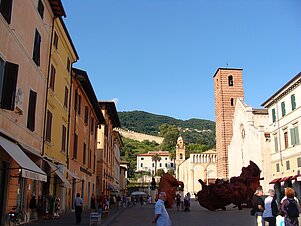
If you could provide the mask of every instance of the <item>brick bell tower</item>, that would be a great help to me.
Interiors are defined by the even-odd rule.
[[[213,77],[214,81],[215,110],[216,120],[216,145],[217,167],[217,177],[221,179],[228,179],[228,171],[229,173],[228,164],[228,146],[232,138],[233,132],[233,117],[237,98],[244,98],[244,94],[242,76],[242,69],[218,68],[216,72]]]

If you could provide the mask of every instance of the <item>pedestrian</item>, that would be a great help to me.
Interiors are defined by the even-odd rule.
[[[284,214],[284,218],[285,226],[299,226],[298,216],[301,211],[301,209],[299,203],[296,202],[295,197],[295,191],[291,188],[287,187],[285,190],[285,195],[286,197],[287,198],[282,201],[281,209]]]
[[[143,207],[144,201],[143,197],[144,196],[140,195],[140,207]]]
[[[185,195],[184,202],[184,207],[185,205],[184,211],[190,211],[190,193],[189,192]]]
[[[155,214],[152,223],[154,224],[155,222],[157,226],[171,226],[171,221],[168,213],[164,205],[164,201],[166,200],[166,193],[164,192],[160,192],[159,194],[159,198],[155,205]]]
[[[80,224],[81,222],[81,215],[83,207],[83,199],[81,198],[79,193],[78,192],[74,201],[75,210],[76,218],[76,224]]]
[[[180,197],[181,209],[184,210],[184,194],[183,190],[180,190]]]
[[[60,198],[56,198],[55,200],[54,207],[54,212],[53,217],[54,219],[59,218],[60,206]]]
[[[180,210],[181,198],[180,194],[178,193],[176,196],[176,201],[177,211],[179,211]]]
[[[265,198],[264,203],[264,208],[263,217],[264,221],[269,223],[269,226],[276,226],[276,216],[273,215],[273,207],[272,205],[275,201],[276,207],[276,211],[277,209],[277,204],[274,195],[275,195],[275,191],[273,189],[269,189],[268,192],[268,196]]]
[[[91,196],[90,204],[90,208],[95,211],[96,209],[96,199],[93,193]]]
[[[262,187],[258,187],[253,197],[253,208],[251,212],[253,216],[253,214],[254,214],[256,218],[256,226],[264,226],[264,221],[262,216],[264,211],[264,202],[262,198],[263,194],[263,192]]]

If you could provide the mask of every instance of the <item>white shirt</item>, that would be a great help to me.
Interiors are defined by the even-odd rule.
[[[266,198],[265,199],[265,209],[263,213],[263,217],[266,218],[270,217],[274,217],[272,213],[271,202],[272,204],[273,197],[269,196]]]
[[[80,197],[76,197],[76,199],[74,201],[74,205],[77,206],[83,206],[83,199]]]

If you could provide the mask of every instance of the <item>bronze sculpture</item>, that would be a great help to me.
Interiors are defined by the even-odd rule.
[[[184,189],[184,183],[181,181],[179,181],[169,173],[164,173],[160,179],[158,192],[165,192],[166,194],[166,207],[168,208],[172,208],[172,206],[173,206],[176,194],[176,192],[180,185],[181,190],[182,189]]]
[[[256,190],[260,185],[260,175],[261,171],[257,165],[254,162],[250,161],[250,164],[246,167],[242,167],[242,173],[237,177],[231,177],[229,181],[225,181],[220,179],[216,179],[215,184],[206,185],[200,178],[199,181],[202,185],[202,189],[197,194],[197,198],[201,206],[213,211],[217,209],[221,209],[225,210],[227,205],[232,203],[242,210],[242,204],[250,202],[253,195]]]

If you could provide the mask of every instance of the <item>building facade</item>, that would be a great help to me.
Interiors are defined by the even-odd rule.
[[[297,197],[300,201],[301,193],[300,183],[301,179],[300,171],[301,169],[301,149],[299,128],[301,124],[301,98],[300,100],[301,92],[301,73],[299,73],[289,81],[262,104],[269,112],[269,128],[271,136],[271,168],[273,180],[270,183],[274,185],[279,197],[284,196],[284,187],[292,187],[296,190]]]
[[[67,201],[67,189],[70,188],[70,184],[66,178],[67,161],[67,148],[69,147],[67,144],[69,128],[69,119],[71,87],[71,72],[72,64],[79,58],[64,22],[60,16],[59,18],[54,19],[54,26],[52,27],[51,36],[52,43],[50,46],[50,65],[48,70],[45,113],[44,131],[43,148],[44,164],[43,168],[48,176],[48,181],[43,184],[43,196],[51,195],[51,197],[60,198],[60,204],[62,213],[66,210],[65,205]]]
[[[242,78],[242,69],[219,68],[213,76],[214,82],[215,111],[216,119],[216,146],[217,166],[218,178],[223,178],[228,179],[229,175],[228,156],[228,146],[232,138],[233,133],[232,128],[233,116],[235,108],[236,100],[239,98],[244,98],[244,94]]]
[[[115,104],[113,101],[99,101],[98,103],[100,107],[104,117],[104,123],[98,128],[97,147],[98,152],[97,159],[97,188],[96,195],[111,195],[115,193],[114,189],[115,180],[114,175],[115,154],[114,133],[113,129],[116,128],[121,127],[120,123]]]
[[[268,191],[270,187],[269,182],[271,181],[270,148],[270,138],[268,122],[268,111],[265,109],[254,109],[246,104],[241,98],[237,98],[233,120],[233,134],[232,139],[229,146],[228,155],[229,177],[238,176],[241,174],[241,168],[249,165],[250,160],[257,164],[257,165],[261,170],[261,177],[265,179],[259,182],[263,187],[264,191]]]
[[[202,187],[198,180],[201,179],[207,184],[214,183],[217,177],[216,162],[216,152],[213,150],[209,150],[205,152],[200,154],[190,154],[190,157],[181,163],[178,167],[179,176],[178,180],[182,181],[184,184],[184,193],[190,192],[191,196],[195,194],[202,189]]]
[[[0,225],[5,224],[5,213],[11,211],[13,206],[17,206],[17,209],[23,208],[23,211],[29,215],[30,211],[28,207],[29,202],[32,196],[38,197],[42,191],[42,186],[44,182],[48,181],[47,175],[41,168],[43,164],[42,155],[43,134],[47,80],[49,64],[49,57],[51,41],[51,30],[54,18],[64,16],[66,16],[60,0],[49,1],[31,0],[25,2],[21,1],[16,1],[8,0],[6,1],[1,1],[0,8],[0,111],[0,155],[1,159],[0,164]],[[25,19],[24,15],[31,15]]]
[[[70,137],[67,166],[68,168],[68,181],[71,181],[71,187],[68,192],[70,199],[67,205],[68,208],[73,207],[73,200],[79,192],[84,201],[84,206],[86,207],[90,206],[90,198],[92,194],[95,194],[96,190],[97,156],[97,131],[98,125],[104,123],[104,119],[92,86],[89,80],[87,73],[81,69],[72,68],[72,81],[71,98],[72,106],[70,112]]]
[[[136,168],[138,172],[140,171],[144,171],[148,172],[152,175],[154,175],[156,170],[161,169],[165,171],[163,172],[168,172],[168,170],[173,169],[174,169],[174,163],[171,159],[170,157],[170,153],[167,151],[149,151],[148,153],[142,154],[138,154],[137,157],[137,166]],[[157,161],[154,161],[153,157],[154,155],[158,155],[160,158],[161,159],[156,162]]]

